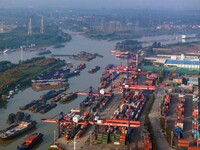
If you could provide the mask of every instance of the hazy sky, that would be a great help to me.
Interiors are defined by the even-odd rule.
[[[176,9],[180,10],[185,9],[189,9],[191,10],[196,9],[200,10],[200,0],[0,0],[0,7],[22,7],[26,6],[41,7],[57,7],[76,8],[110,8],[127,8],[131,9],[143,8],[162,9]]]

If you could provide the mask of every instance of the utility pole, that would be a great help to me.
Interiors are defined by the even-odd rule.
[[[44,23],[43,16],[42,16],[41,20],[40,33],[43,34],[44,32]]]
[[[90,146],[92,146],[92,140],[93,142],[92,135],[92,131],[90,131]]]
[[[23,47],[21,47],[21,62],[23,62]]]
[[[167,118],[165,116],[165,131],[167,127]]]
[[[74,139],[74,150],[76,150],[76,142],[77,136],[75,136]]]
[[[173,131],[171,131],[171,147],[173,147]]]
[[[30,17],[28,27],[28,35],[32,35],[32,21]]]

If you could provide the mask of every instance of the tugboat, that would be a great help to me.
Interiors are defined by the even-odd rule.
[[[36,121],[23,121],[21,122],[20,122],[16,124],[12,125],[4,130],[0,132],[0,138],[4,140],[11,139],[29,130],[33,128],[35,128],[35,127],[37,123]]]
[[[77,94],[73,92],[71,93],[70,93],[65,96],[61,98],[60,103],[65,103],[76,98],[77,98]]]
[[[66,64],[67,68],[73,68],[73,66],[71,62],[67,62]]]
[[[88,72],[89,73],[93,73],[97,72],[100,68],[100,66],[93,66],[95,67],[91,67]]]
[[[42,140],[43,134],[41,133],[35,133],[33,134],[32,134],[25,139],[25,141],[20,144],[17,148],[19,150],[29,150],[33,147],[40,141]]]
[[[83,70],[86,66],[86,64],[84,63],[82,63],[78,65],[76,69],[77,70]]]

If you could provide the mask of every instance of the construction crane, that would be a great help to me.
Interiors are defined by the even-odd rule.
[[[53,123],[58,123],[58,129],[59,133],[58,135],[60,138],[60,128],[68,125],[83,125],[87,126],[92,125],[104,126],[108,126],[123,127],[136,128],[140,127],[140,123],[139,121],[127,120],[119,120],[118,118],[118,120],[103,118],[96,120],[92,119],[94,120],[88,121],[87,119],[82,121],[75,122],[72,120],[66,120],[65,118],[66,114],[65,116],[62,111],[61,113],[52,118],[47,118],[41,119],[42,122]]]
[[[99,97],[97,96],[111,97],[113,96],[113,93],[101,93],[97,91],[97,90],[92,87],[89,87],[89,88],[83,91],[78,92],[74,92],[77,94],[86,95],[96,96]]]
[[[156,86],[141,85],[119,85],[118,89],[121,93],[123,90],[123,89],[136,90],[148,90],[152,91],[156,90]]]

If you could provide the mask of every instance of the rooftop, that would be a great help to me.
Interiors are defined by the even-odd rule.
[[[178,64],[191,65],[200,65],[200,62],[195,60],[175,60],[167,59],[165,63],[166,64]]]

